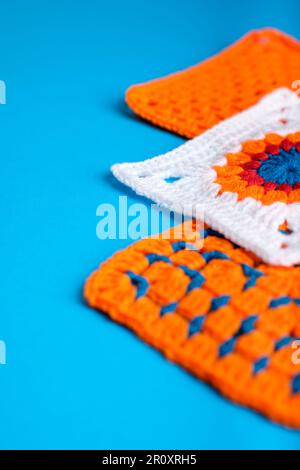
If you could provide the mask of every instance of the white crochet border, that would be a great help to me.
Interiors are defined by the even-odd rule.
[[[216,175],[213,165],[226,165],[226,153],[240,151],[242,142],[253,139],[262,139],[266,133],[275,132],[283,135],[300,130],[300,101],[295,94],[285,88],[281,88],[263,98],[258,104],[239,114],[220,123],[211,129],[168,153],[139,163],[114,164],[111,169],[116,178],[132,188],[139,194],[148,197],[160,205],[189,216],[204,210],[205,222],[231,240],[241,246],[255,253],[266,262],[276,265],[291,266],[300,262],[300,203],[287,204],[279,202],[266,206],[262,202],[249,197],[238,202],[236,193],[226,192],[218,196],[220,186],[214,182]],[[282,233],[277,229],[286,219],[292,232],[289,236]],[[165,181],[169,178],[180,178],[172,183]]]

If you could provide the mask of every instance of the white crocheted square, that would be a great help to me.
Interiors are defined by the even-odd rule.
[[[289,266],[300,262],[300,99],[288,89],[282,88],[268,95],[256,105],[241,113],[225,121],[167,154],[138,163],[115,164],[112,168],[112,172],[118,179],[132,188],[138,193],[152,199],[157,203],[172,210],[192,216],[200,210],[204,211],[205,222],[239,245],[255,253],[267,263]]]

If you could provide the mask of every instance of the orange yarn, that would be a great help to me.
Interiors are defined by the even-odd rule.
[[[196,240],[196,251],[185,250],[185,240],[190,241],[189,230],[185,228],[183,237],[160,238],[143,240],[116,254],[89,277],[85,285],[84,295],[89,305],[102,311],[115,320],[131,329],[145,341],[161,351],[170,359],[214,386],[223,394],[236,402],[254,409],[282,424],[300,429],[300,364],[292,361],[294,340],[300,337],[300,267],[286,268],[267,265],[207,227],[203,246]],[[128,104],[136,113],[158,125],[187,137],[194,137],[221,121],[252,106],[265,95],[282,86],[290,87],[299,76],[300,66],[300,42],[276,30],[261,30],[250,33],[220,54],[200,64],[162,79],[129,88],[126,98]],[[250,195],[268,205],[273,201],[300,202],[300,189],[289,184],[266,187],[255,174],[240,175],[250,170],[254,155],[267,152],[267,145],[275,146],[282,145],[283,139],[277,135],[268,135],[264,140],[245,142],[241,152],[227,155],[227,165],[215,168],[221,193],[227,191],[236,192],[240,200]],[[298,133],[286,137],[297,146],[300,141]],[[280,229],[288,233],[288,225],[284,224]]]
[[[237,193],[238,201],[250,197],[259,200],[265,205],[269,205],[275,202],[294,203],[300,201],[300,179],[292,186],[288,184],[286,180],[280,184],[274,182],[266,181],[259,173],[264,163],[270,161],[270,156],[276,164],[276,173],[283,179],[282,165],[284,170],[289,170],[294,178],[297,166],[300,173],[300,131],[286,136],[281,136],[277,134],[266,134],[265,139],[245,142],[242,147],[242,151],[237,153],[231,153],[226,156],[228,162],[223,166],[214,166],[217,176],[214,182],[220,185],[219,195],[225,192],[232,192]],[[288,163],[287,155],[290,149],[295,152],[294,161],[292,160]],[[280,151],[284,151],[285,153],[280,163]],[[284,177],[289,178],[289,172],[286,171]]]
[[[300,267],[290,268],[274,267],[263,264],[252,255],[232,244],[210,229],[206,229],[203,249],[193,251],[184,249],[184,240],[146,239],[134,244],[122,252],[115,255],[90,276],[85,285],[85,298],[90,305],[106,313],[113,319],[129,327],[144,340],[164,353],[168,359],[181,365],[202,379],[212,384],[223,394],[236,402],[250,407],[285,425],[300,428],[300,365],[292,363],[292,340],[300,336]]]
[[[300,42],[279,31],[271,29],[252,31],[226,50],[203,62],[184,71],[143,84],[130,87],[127,92],[126,99],[129,106],[139,115],[155,124],[187,137],[193,137],[202,133],[222,120],[227,118],[250,107],[265,95],[282,86],[291,87],[293,82],[299,78],[300,64]]]

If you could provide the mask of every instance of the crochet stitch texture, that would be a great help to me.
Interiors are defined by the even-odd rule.
[[[253,141],[249,141],[243,144],[242,152],[233,153],[226,156],[228,163],[224,166],[215,166],[214,169],[218,176],[215,181],[221,185],[220,193],[227,191],[237,192],[239,199],[244,199],[250,195],[256,199],[267,205],[277,201],[287,203],[300,202],[300,131],[286,136],[282,136],[274,133],[266,135],[264,139]],[[252,187],[255,187],[255,191],[249,192]]]
[[[152,199],[159,204],[180,213],[190,216],[201,213],[208,224],[239,245],[253,252],[265,261],[274,264],[289,266],[300,262],[300,100],[295,93],[283,88],[275,91],[265,97],[253,107],[224,121],[169,153],[143,162],[114,165],[111,170],[118,179],[132,188],[138,193]],[[282,224],[287,224],[289,231],[283,233],[280,228]]]
[[[184,230],[184,236],[143,240],[116,254],[91,275],[85,285],[84,295],[89,304],[132,330],[145,341],[200,378],[210,383],[227,397],[240,404],[253,408],[276,422],[300,429],[300,363],[292,358],[300,333],[300,267],[270,266],[261,260],[287,266],[300,261],[300,111],[297,96],[285,88],[267,95],[277,88],[291,86],[300,69],[300,43],[276,30],[262,30],[250,33],[225,51],[199,65],[168,77],[129,88],[126,101],[136,113],[158,125],[188,137],[200,136],[166,155],[140,163],[115,165],[112,169],[116,177],[139,193],[169,208],[192,215],[197,204],[203,207],[208,225],[203,232],[204,246],[196,240],[194,249],[190,249],[189,230]]]
[[[130,108],[139,115],[157,125],[187,137],[195,137],[225,119],[252,106],[265,95],[280,87],[291,87],[293,82],[299,78],[300,62],[300,43],[295,39],[275,29],[265,29],[251,32],[231,46],[213,57],[197,65],[180,72],[143,84],[130,87],[127,92],[126,99]]]
[[[291,427],[300,428],[300,364],[293,363],[292,358],[294,341],[300,337],[300,267],[290,268],[268,266],[251,254],[233,244],[213,230],[205,228],[203,249],[186,250],[188,237],[164,239],[145,239],[116,254],[91,275],[85,286],[85,297],[90,306],[98,309],[132,330],[145,341],[165,354],[168,359],[181,365],[201,379],[207,381],[227,397],[240,404],[253,408],[275,421]]]

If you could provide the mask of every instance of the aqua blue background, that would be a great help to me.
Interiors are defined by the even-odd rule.
[[[249,411],[234,405],[139,341],[133,334],[85,306],[82,300],[82,287],[85,278],[97,265],[130,241],[99,241],[96,237],[96,207],[103,202],[117,204],[119,195],[127,194],[131,203],[139,200],[109,175],[111,163],[143,159],[176,147],[184,140],[134,118],[123,102],[126,86],[184,68],[207,57],[233,42],[250,29],[273,25],[299,37],[300,4],[298,0],[239,2],[235,1],[157,0],[100,1],[92,0],[55,0],[34,1],[0,0],[0,78],[7,84],[7,104],[0,107],[0,209],[1,221],[0,244],[0,336],[7,344],[7,366],[0,366],[0,448],[24,448],[206,448],[300,448],[300,433],[286,430]]]

